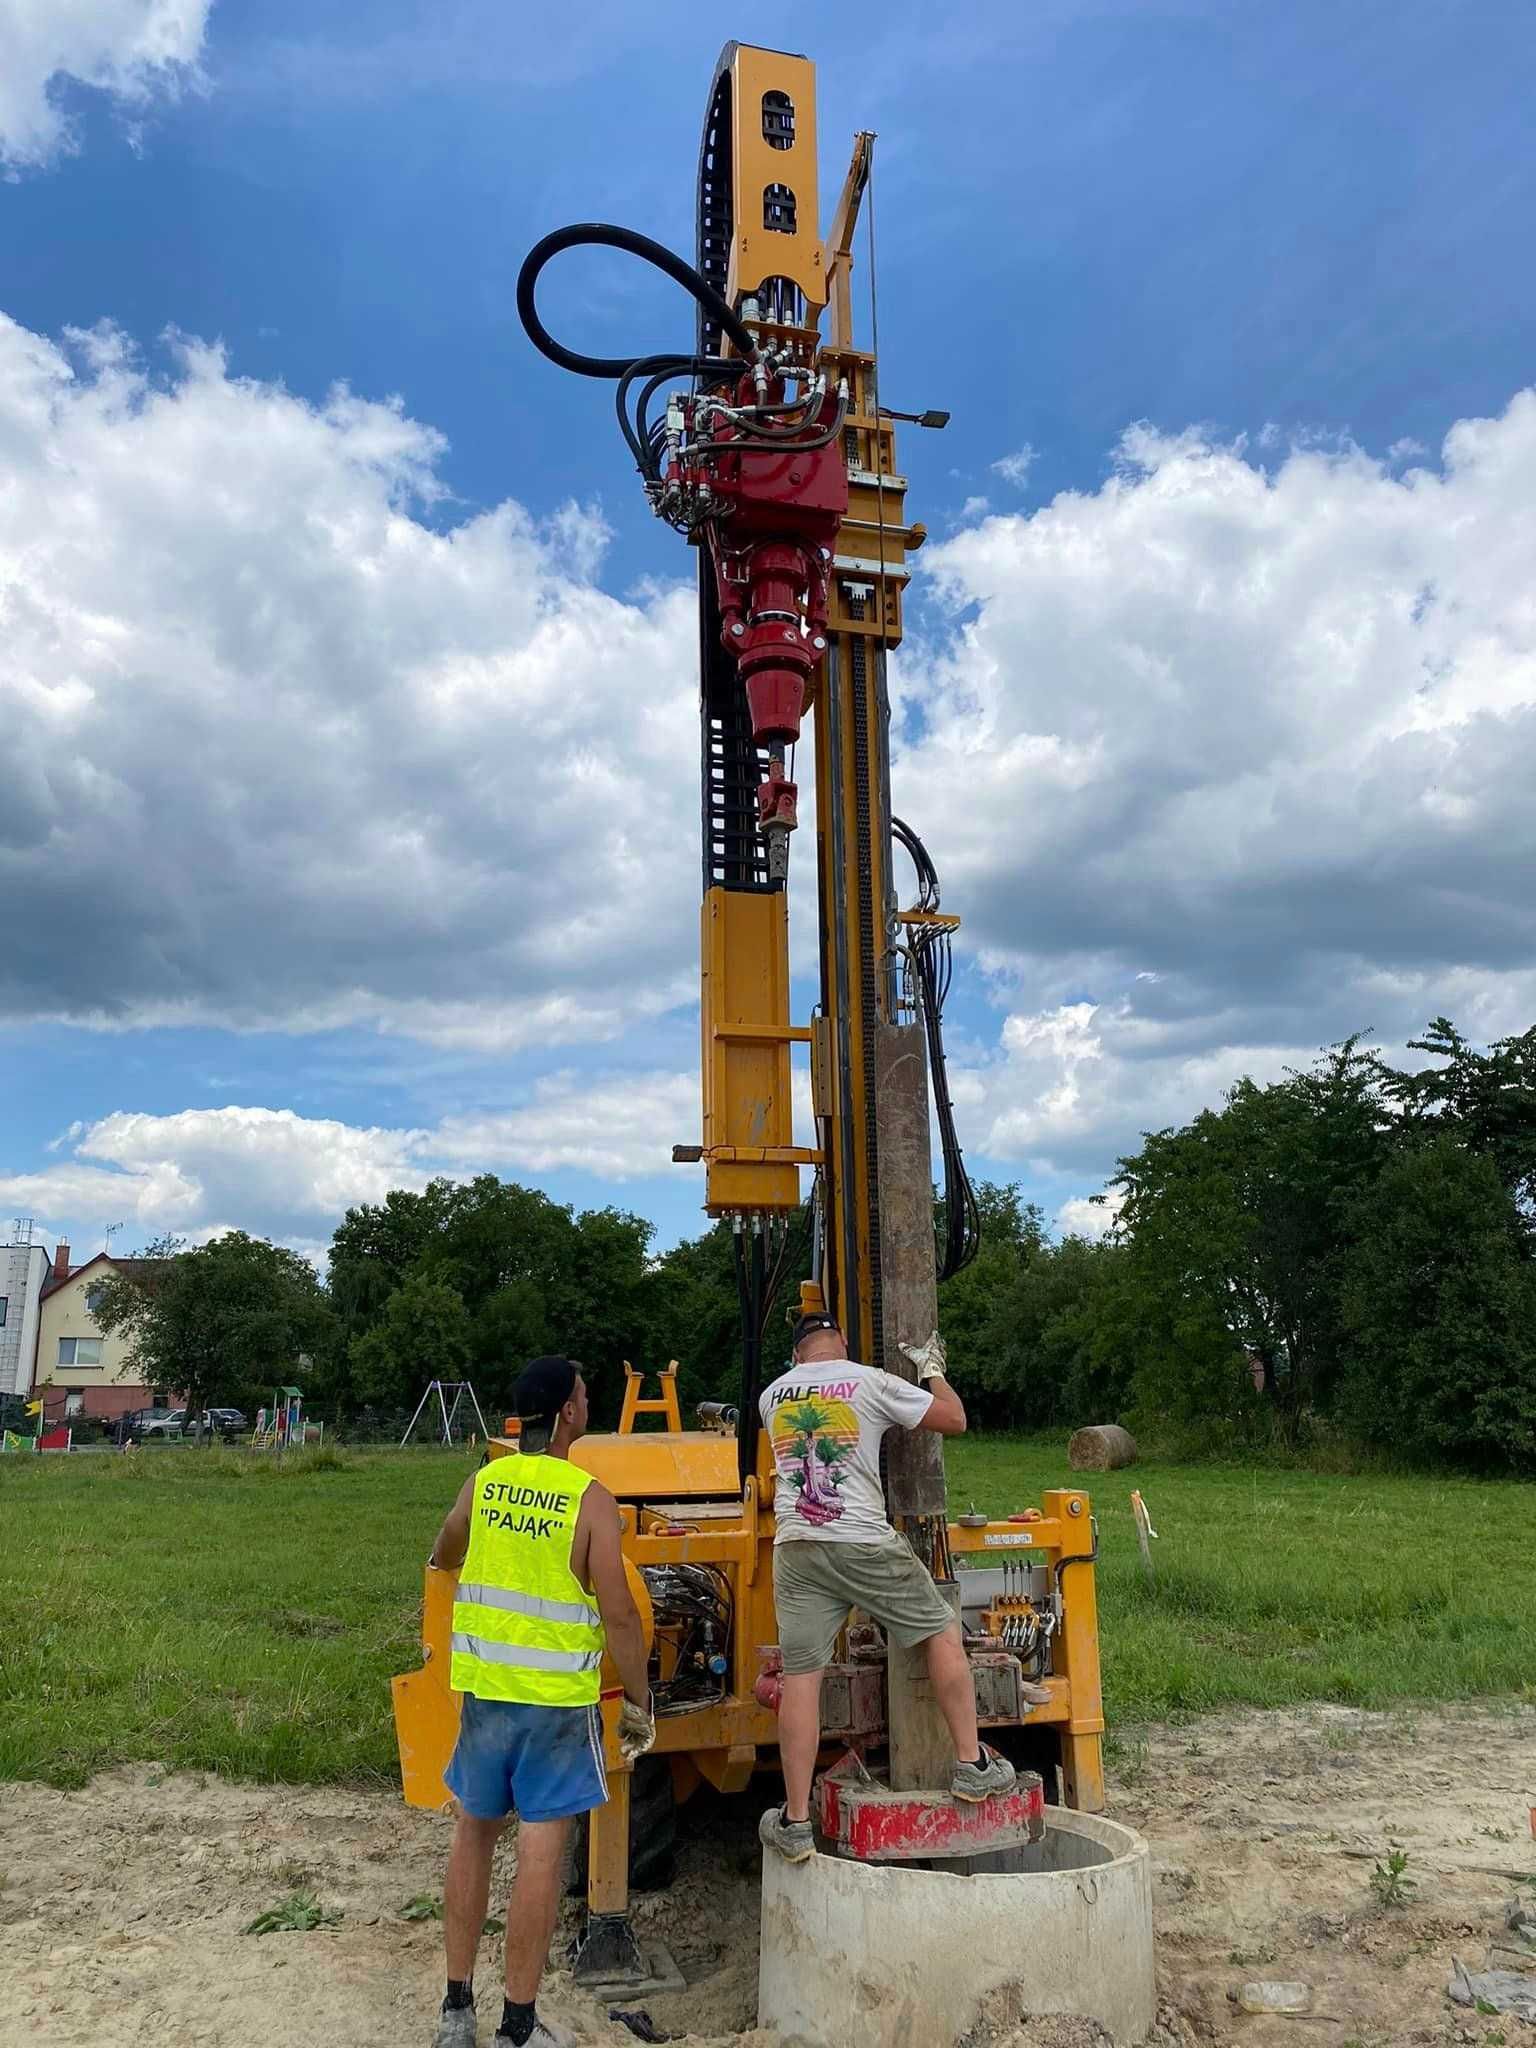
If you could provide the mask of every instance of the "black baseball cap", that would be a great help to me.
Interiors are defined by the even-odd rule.
[[[840,1332],[840,1326],[833,1316],[824,1312],[814,1312],[800,1316],[794,1325],[792,1333],[792,1348],[797,1348],[810,1335],[821,1330]]]
[[[551,1355],[531,1359],[518,1378],[512,1392],[513,1413],[522,1421],[552,1424],[561,1409],[572,1396],[581,1370],[577,1362],[564,1356]]]

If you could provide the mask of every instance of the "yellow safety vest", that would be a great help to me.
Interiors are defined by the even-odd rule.
[[[451,1687],[479,1698],[549,1706],[586,1706],[598,1701],[605,1638],[599,1610],[570,1567],[579,1506],[591,1475],[552,1455],[518,1455],[492,1460],[475,1476],[468,1546],[456,1591],[452,1620]]]

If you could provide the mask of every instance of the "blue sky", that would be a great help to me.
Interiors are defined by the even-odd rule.
[[[88,1250],[121,1216],[125,1239],[240,1224],[318,1247],[344,1204],[432,1170],[490,1169],[656,1217],[664,1240],[694,1226],[698,1183],[662,1162],[692,1132],[690,663],[681,553],[632,487],[605,389],[560,375],[522,340],[512,290],[527,245],[571,218],[615,219],[688,249],[701,106],[726,20],[703,7],[591,5],[536,30],[506,5],[293,5],[103,8],[55,46],[0,0],[0,311],[10,319],[0,454],[16,489],[0,538],[0,602],[21,625],[0,668],[11,764],[0,851],[13,944],[0,980],[0,1201]],[[826,5],[795,10],[796,43],[817,61],[824,205],[858,126],[874,128],[883,388],[894,405],[949,407],[949,430],[905,437],[911,508],[934,532],[901,663],[897,803],[924,832],[969,925],[953,1022],[963,1134],[978,1172],[1022,1181],[1067,1228],[1135,1135],[1364,1025],[1395,1046],[1440,1008],[1487,1035],[1531,1022],[1535,936],[1520,885],[1536,691],[1526,609],[1536,431],[1519,396],[1531,380],[1534,17],[1504,5],[1167,5],[884,8],[877,28]],[[672,289],[596,254],[550,278],[550,321],[600,350],[668,346],[688,325]]]

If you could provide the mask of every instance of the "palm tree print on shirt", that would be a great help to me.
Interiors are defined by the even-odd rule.
[[[838,1520],[845,1510],[840,1496],[842,1469],[859,1441],[859,1425],[854,1409],[846,1402],[812,1395],[784,1404],[772,1415],[770,1437],[779,1474],[793,1492],[792,1511],[805,1521],[819,1526]]]

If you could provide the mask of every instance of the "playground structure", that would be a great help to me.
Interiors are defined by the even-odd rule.
[[[434,1396],[437,1401],[442,1433],[439,1441],[446,1445],[463,1439],[468,1433],[466,1425],[460,1424],[460,1437],[455,1439],[454,1429],[466,1400],[473,1413],[477,1427],[477,1441],[485,1441],[490,1435],[472,1382],[445,1382],[435,1379],[428,1384],[401,1439],[401,1448],[407,1445]]]
[[[281,1386],[276,1389],[270,1407],[258,1408],[251,1448],[260,1450],[267,1449],[283,1450],[323,1441],[324,1423],[305,1423],[303,1416],[303,1395],[297,1386]]]
[[[43,1400],[24,1401],[19,1397],[6,1397],[0,1404],[0,1454],[29,1453],[72,1449],[73,1429],[65,1423],[52,1428],[47,1427]]]

